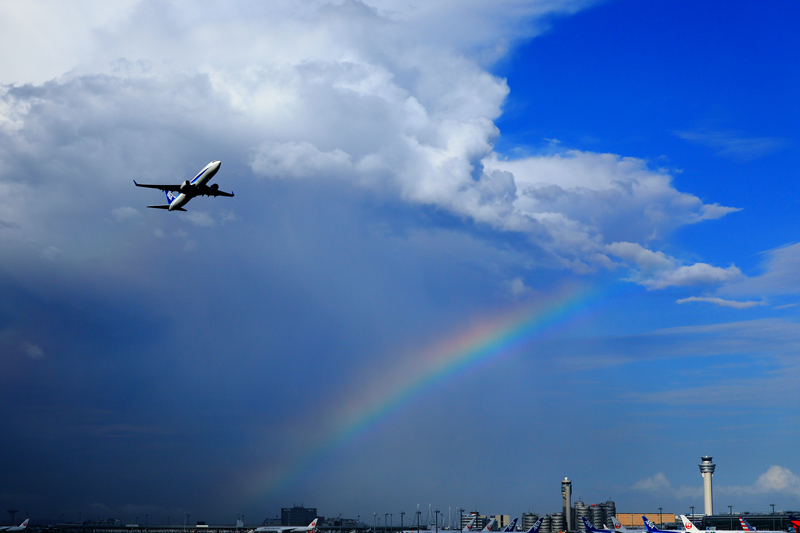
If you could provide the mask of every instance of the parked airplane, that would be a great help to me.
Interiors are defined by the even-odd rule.
[[[299,533],[304,532],[317,533],[317,523],[318,519],[314,519],[308,526],[264,526],[254,529],[252,533]]]
[[[527,533],[539,533],[539,530],[543,521],[543,517],[539,517],[539,518],[528,531]]]
[[[512,520],[510,524],[505,527],[502,531],[504,533],[510,533],[516,531],[516,526],[518,519],[516,518]]]
[[[616,517],[617,516],[612,516],[611,519],[614,530],[621,533],[629,533],[629,531],[626,527],[622,525]]]
[[[757,530],[751,526],[748,522],[741,517],[739,517],[739,520],[743,531],[746,531],[753,532]]]
[[[686,529],[685,533],[706,533],[701,531],[684,515],[680,515],[683,524]],[[721,530],[717,529],[715,533],[741,533],[741,530]],[[765,532],[759,532],[762,533],[767,533]],[[778,531],[774,533],[779,533]]]
[[[599,529],[594,527],[585,517],[581,517],[582,519],[587,533],[615,533],[615,530],[607,529]]]
[[[5,526],[0,528],[0,531],[4,533],[8,532],[8,533],[25,531],[28,525],[29,519],[27,519],[19,526]]]
[[[221,163],[220,161],[212,161],[201,170],[191,181],[187,180],[180,184],[176,185],[166,185],[140,184],[133,180],[137,187],[155,188],[165,192],[167,198],[168,204],[164,205],[148,205],[147,208],[165,209],[169,211],[187,211],[182,207],[196,196],[219,196],[234,197],[233,192],[229,193],[220,191],[218,184],[206,185],[219,170]]]
[[[644,522],[645,527],[648,533],[685,533],[685,530],[671,531],[667,531],[658,529],[653,522],[649,520],[646,516],[643,515],[642,518]]]

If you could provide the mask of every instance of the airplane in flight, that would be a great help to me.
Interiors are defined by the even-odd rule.
[[[148,205],[147,208],[165,209],[169,211],[187,211],[183,207],[193,198],[197,196],[219,196],[234,197],[233,192],[229,193],[220,191],[218,184],[206,185],[220,169],[221,161],[213,161],[206,165],[191,181],[186,179],[183,183],[175,185],[138,184],[134,179],[134,184],[138,187],[152,188],[165,191],[168,203],[164,205]]]
[[[7,532],[9,533],[14,532],[18,532],[26,530],[28,525],[29,519],[26,519],[23,523],[18,526],[8,526],[0,527],[0,532],[6,533]]]
[[[308,526],[264,526],[254,529],[252,533],[302,533],[306,532],[315,533],[317,532],[317,523],[318,519],[314,519]]]

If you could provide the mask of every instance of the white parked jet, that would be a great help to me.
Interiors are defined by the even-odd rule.
[[[305,532],[316,533],[317,529],[316,527],[318,519],[314,519],[308,526],[264,526],[254,529],[252,533],[298,533]]]
[[[153,188],[161,190],[166,193],[168,204],[164,205],[148,205],[149,208],[165,209],[169,211],[187,211],[182,207],[196,196],[219,196],[234,197],[233,192],[229,193],[220,191],[218,184],[206,185],[219,170],[221,163],[220,161],[212,161],[201,170],[191,181],[187,180],[180,184],[176,185],[139,184],[134,180],[135,185],[139,187]]]
[[[0,528],[0,532],[6,533],[7,532],[11,533],[14,532],[18,532],[25,531],[28,525],[29,519],[26,519],[23,523],[18,526],[5,526]]]

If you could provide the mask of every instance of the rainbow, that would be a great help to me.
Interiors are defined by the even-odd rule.
[[[334,450],[345,445],[422,393],[437,385],[483,368],[518,353],[541,335],[578,317],[589,307],[588,303],[597,300],[595,291],[584,287],[569,286],[561,288],[545,298],[539,298],[477,321],[444,341],[424,350],[398,358],[398,367],[389,371],[384,368],[362,377],[358,382],[369,384],[381,379],[380,384],[365,391],[360,387],[358,396],[335,402],[314,418],[325,421],[324,427],[317,427],[310,435],[307,428],[295,428],[294,434],[304,433],[302,439],[306,446],[291,452],[292,459],[281,461],[283,468],[267,467],[263,476],[259,476],[257,492],[275,494],[298,480],[310,475],[311,466]]]

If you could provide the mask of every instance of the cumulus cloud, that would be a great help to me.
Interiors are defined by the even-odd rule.
[[[689,297],[677,300],[678,305],[693,302],[705,302],[714,304],[719,306],[735,308],[736,309],[744,309],[759,306],[767,305],[767,303],[763,301],[743,301],[745,302],[729,300],[716,297]]]
[[[5,73],[7,84],[25,76],[34,83],[5,85],[0,93],[0,125],[7,134],[0,141],[0,160],[5,168],[0,184],[14,194],[0,197],[0,217],[6,227],[27,228],[25,237],[37,240],[61,219],[59,215],[86,203],[95,189],[124,205],[123,184],[132,178],[157,182],[197,170],[186,165],[201,147],[231,154],[263,180],[334,180],[343,187],[359,187],[415,205],[429,206],[472,224],[523,236],[533,264],[582,273],[628,266],[631,280],[650,289],[728,283],[743,278],[738,268],[695,263],[687,266],[653,246],[679,227],[722,217],[737,209],[703,202],[697,196],[675,189],[670,175],[637,158],[567,149],[512,159],[493,148],[500,133],[495,124],[510,89],[505,80],[488,72],[486,66],[503,55],[514,40],[534,36],[546,27],[545,15],[571,13],[590,3],[585,1],[521,1],[440,3],[348,0],[341,2],[230,3],[224,10],[207,5],[170,5],[168,11],[149,2],[131,2],[116,10],[104,9],[84,20],[67,12],[43,23],[58,34],[75,21],[60,49],[74,51],[80,62],[61,52],[41,66],[16,60]],[[218,224],[214,216],[191,210],[188,222],[207,227]],[[137,216],[135,208],[118,206],[111,214],[118,222]]]
[[[653,476],[637,481],[632,487],[632,489],[642,491],[649,491],[653,492],[666,490],[671,487],[670,483],[666,477],[661,471]]]
[[[751,485],[739,485],[715,487],[715,491],[724,494],[735,494],[739,495],[748,494],[767,494],[774,493],[795,496],[800,496],[800,477],[787,468],[773,464],[765,473],[761,474],[757,480]]]
[[[800,496],[800,477],[787,468],[772,464],[752,485],[725,485],[719,484],[715,485],[714,490],[717,494],[738,495],[748,495],[776,493],[791,496]],[[652,476],[638,481],[630,488],[637,491],[653,492],[672,496],[679,499],[688,498],[695,498],[701,496],[702,490],[701,486],[682,486],[678,488],[673,488],[669,480],[663,473],[660,472]]]

